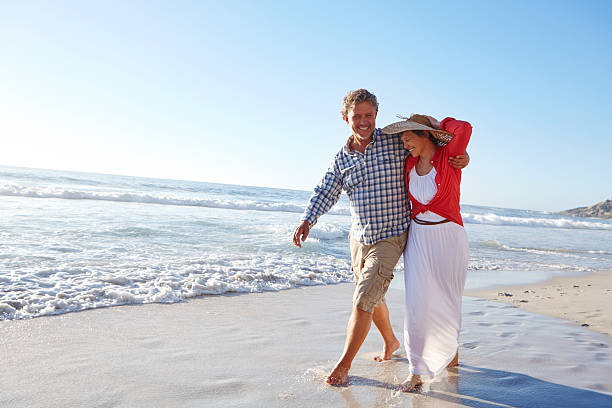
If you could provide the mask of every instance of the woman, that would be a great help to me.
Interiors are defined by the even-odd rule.
[[[436,376],[446,367],[458,365],[458,338],[461,325],[461,302],[465,281],[468,258],[468,240],[464,230],[459,206],[461,171],[450,166],[449,157],[464,153],[471,135],[471,124],[448,117],[440,123],[432,117],[421,115],[412,115],[409,119],[389,125],[382,132],[389,134],[402,133],[402,142],[410,154],[405,161],[405,179],[412,208],[408,242],[404,252],[405,293],[406,301],[404,343],[409,361],[410,375],[400,388],[408,393],[422,384],[421,375]]]

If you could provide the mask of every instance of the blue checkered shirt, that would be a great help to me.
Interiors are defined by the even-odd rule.
[[[407,155],[400,138],[400,134],[390,135],[382,134],[379,128],[374,130],[371,143],[366,147],[365,154],[355,151],[351,151],[349,147],[350,141],[337,153],[333,161],[320,183],[316,186],[302,217],[302,221],[307,219],[312,227],[321,215],[325,214],[339,199],[343,189],[349,197],[352,220],[351,232],[353,239],[367,245],[371,245],[381,240],[402,234],[408,228],[409,210],[403,172],[404,160]]]

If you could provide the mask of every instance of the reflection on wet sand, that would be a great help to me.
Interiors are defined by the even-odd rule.
[[[376,369],[372,371],[372,378],[356,375],[350,375],[348,384],[343,387],[334,387],[344,400],[347,408],[364,407],[374,407],[378,408],[400,406],[410,401],[412,407],[439,407],[441,399],[444,407],[461,406],[462,398],[459,394],[458,389],[459,372],[457,368],[448,369],[446,373],[441,375],[432,382],[425,382],[421,388],[415,393],[404,393],[399,390],[399,386],[408,374],[408,362],[405,356],[399,355],[390,360],[377,364]],[[365,353],[361,356],[363,360],[369,360],[370,355],[375,353]],[[444,398],[438,398],[431,393],[436,393]]]
[[[360,376],[350,376],[348,385],[341,387],[333,387],[344,400],[346,408],[369,407],[380,408],[406,406],[416,408],[451,407],[467,406],[472,407],[556,407],[560,406],[583,407],[612,407],[612,395],[553,383],[518,373],[463,365],[449,369],[442,375],[431,382],[425,382],[419,391],[414,393],[402,393],[398,388],[407,367],[407,360],[399,358],[383,363],[377,373],[371,378]]]

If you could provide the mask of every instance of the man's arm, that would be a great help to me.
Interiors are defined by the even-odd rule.
[[[319,217],[331,209],[332,206],[336,204],[340,197],[342,190],[342,180],[336,160],[334,161],[325,174],[319,185],[316,186],[302,217],[301,223],[295,230],[293,236],[293,244],[301,248],[301,243],[307,239],[311,227],[315,225]]]
[[[466,167],[469,163],[470,161],[470,157],[466,150],[465,154],[452,157],[449,157],[449,162],[451,166],[457,169],[462,169]]]

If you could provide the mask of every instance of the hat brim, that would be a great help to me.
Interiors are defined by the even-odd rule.
[[[443,146],[447,144],[453,138],[453,134],[444,130],[436,129],[430,127],[413,121],[407,120],[403,120],[405,121],[396,122],[386,126],[382,129],[382,133],[389,134],[389,135],[401,133],[405,131],[410,131],[419,130],[428,131],[432,136],[437,141],[439,146]]]

